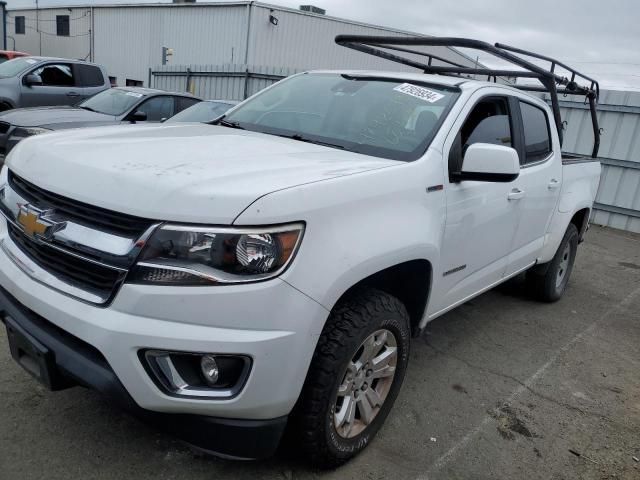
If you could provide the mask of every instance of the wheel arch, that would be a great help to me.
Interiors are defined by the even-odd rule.
[[[12,102],[5,98],[0,98],[0,112],[11,110],[15,108]]]
[[[574,224],[578,230],[580,242],[581,241],[588,226],[592,204],[585,202],[577,205],[572,210],[564,212],[558,211],[555,212],[550,225],[547,231],[543,248],[538,260],[538,264],[543,264],[549,262],[555,254],[569,225]]]
[[[346,289],[335,303],[336,305],[359,289],[368,287],[377,289],[396,297],[404,304],[409,314],[411,331],[414,336],[418,335],[420,331],[420,324],[427,307],[431,291],[433,266],[430,261],[425,259],[414,259],[392,265],[369,275],[361,279]]]
[[[579,241],[582,241],[585,233],[588,227],[591,210],[588,206],[587,208],[583,208],[575,212],[571,218],[570,223],[574,224],[578,230],[579,234]]]

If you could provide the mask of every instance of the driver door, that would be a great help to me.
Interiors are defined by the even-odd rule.
[[[21,84],[21,107],[27,107],[42,106],[75,105],[81,98],[81,88],[76,86],[76,80],[73,69],[71,64],[54,62],[39,66],[35,69],[30,71],[24,75]],[[26,76],[31,74],[38,75],[42,80],[42,85],[26,85],[24,81]]]
[[[452,308],[500,281],[504,274],[518,223],[518,209],[509,198],[514,182],[466,181],[457,182],[451,179],[444,186],[446,197],[446,217],[445,230],[441,250],[441,265],[438,282],[438,294],[431,296],[435,300],[430,307],[429,315],[435,315]],[[488,95],[478,93],[468,103],[456,122],[445,143],[444,154],[449,163],[449,173],[461,170],[465,150],[474,143],[488,143],[517,148],[515,133],[519,125],[514,121],[512,103],[509,97],[501,95]]]

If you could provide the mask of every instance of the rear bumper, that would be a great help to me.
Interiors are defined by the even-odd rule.
[[[101,393],[114,403],[145,421],[171,434],[196,447],[221,456],[233,458],[254,459],[266,458],[274,454],[287,422],[287,416],[265,420],[254,420],[222,418],[201,415],[155,412],[140,407],[132,398],[109,365],[106,359],[97,349],[59,328],[25,307],[5,290],[0,287],[0,314],[3,320],[8,316],[13,320],[12,324],[21,331],[21,335],[26,335],[47,347],[53,354],[57,371],[54,387],[58,386],[62,388],[74,384],[85,386]]]

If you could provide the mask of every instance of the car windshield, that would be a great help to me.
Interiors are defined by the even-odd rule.
[[[322,144],[346,150],[384,158],[407,161],[415,160],[423,154],[458,95],[459,89],[440,85],[383,78],[319,73],[308,73],[291,77],[260,93],[220,120],[221,125],[289,137],[303,141]]]
[[[144,97],[144,94],[134,91],[116,88],[112,88],[101,92],[82,102],[78,106],[84,109],[108,115],[117,116],[121,115],[128,111]]]
[[[180,112],[172,117],[167,121],[168,123],[179,122],[211,122],[221,116],[233,106],[233,104],[224,102],[214,101],[202,101]]]
[[[13,77],[38,63],[35,59],[27,57],[23,58],[17,58],[10,60],[5,61],[0,64],[0,77],[3,78]]]

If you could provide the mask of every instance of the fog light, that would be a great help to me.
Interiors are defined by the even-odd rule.
[[[237,355],[213,353],[185,352],[154,350],[140,350],[138,354],[146,370],[156,385],[169,395],[205,399],[225,399],[232,398],[238,394],[246,383],[252,364],[251,358],[245,355]]]
[[[214,356],[212,355],[203,355],[200,362],[201,370],[203,376],[207,384],[211,386],[215,386],[219,378],[219,368]]]

